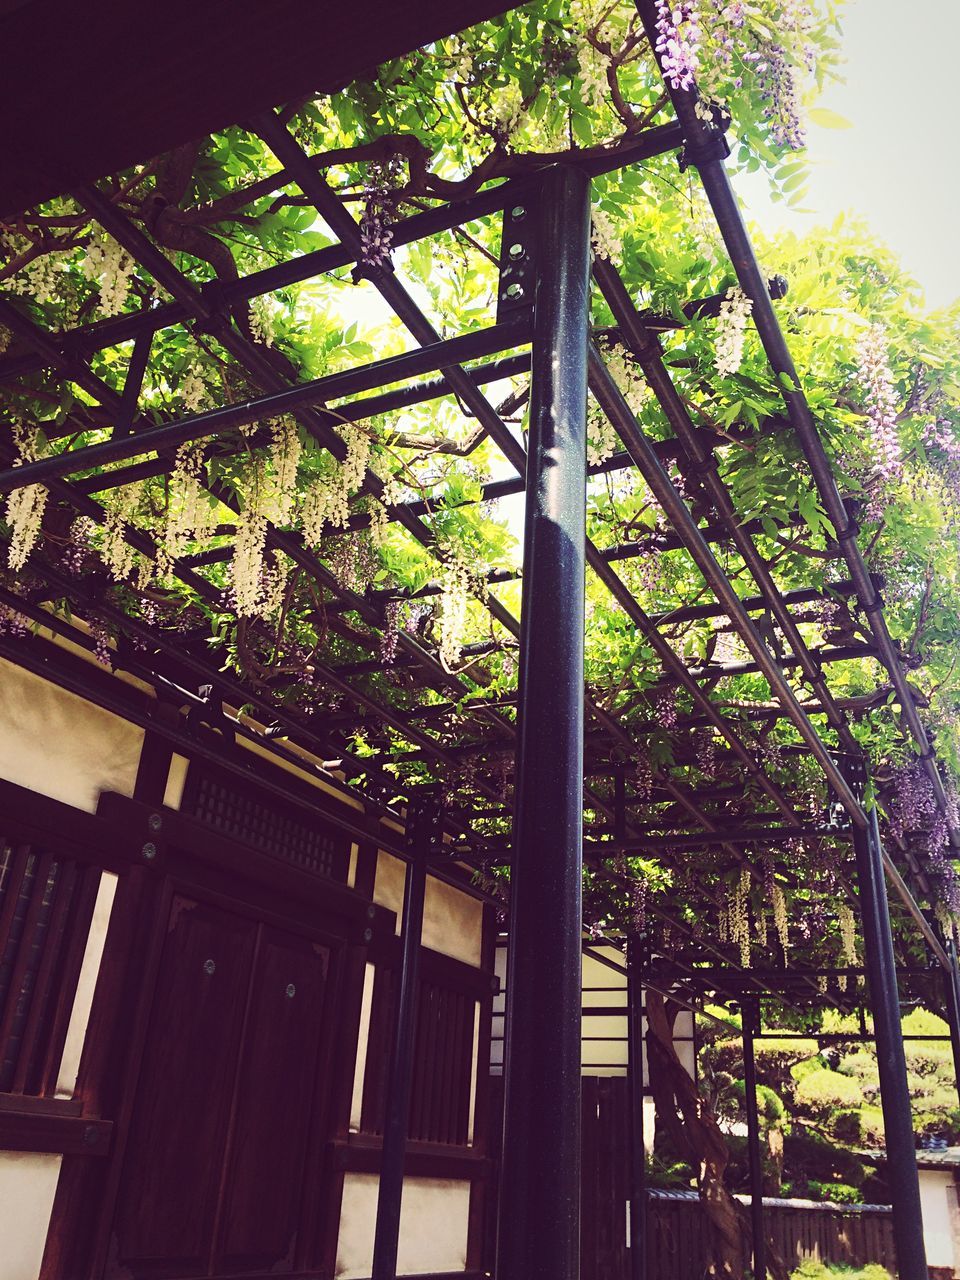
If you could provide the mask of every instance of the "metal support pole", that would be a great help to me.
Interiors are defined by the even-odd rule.
[[[428,852],[441,825],[441,814],[435,804],[418,799],[411,801],[407,811],[406,844],[412,856],[407,866],[402,913],[402,951],[391,1063],[384,1124],[372,1270],[372,1280],[396,1280],[405,1160],[417,1025],[417,1010],[419,995],[419,967]]]
[[[628,1079],[631,1129],[630,1204],[630,1280],[647,1280],[647,1220],[646,1165],[644,1134],[643,1010],[642,1006],[643,942],[640,936],[632,934],[627,945],[628,1041]]]
[[[882,846],[875,808],[867,831],[853,830],[865,955],[879,1073],[885,1138],[886,1168],[892,1205],[892,1223],[899,1280],[928,1280],[910,1098],[902,1036],[901,1017],[893,943],[884,878]]]
[[[580,1047],[583,782],[586,423],[590,205],[588,177],[572,167],[546,170],[540,190],[526,497],[516,800],[508,976],[505,1119],[498,1246],[497,1280],[577,1280],[579,1269],[580,1167]]]
[[[944,986],[944,1004],[950,1035],[955,1073],[955,1084],[960,1098],[960,972],[958,972],[956,944],[950,937],[946,942],[946,949],[950,962],[950,969],[943,972]]]
[[[763,1175],[760,1142],[754,1036],[760,1032],[760,1007],[757,999],[744,999],[741,1004],[742,1035],[749,1171],[753,1272],[754,1280],[766,1280],[766,1247],[763,1204]]]

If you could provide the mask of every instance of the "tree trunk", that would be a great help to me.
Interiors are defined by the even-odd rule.
[[[650,1080],[659,1120],[665,1123],[678,1149],[699,1172],[700,1196],[709,1226],[710,1256],[709,1274],[731,1280],[744,1280],[743,1244],[744,1232],[737,1203],[725,1185],[724,1174],[730,1157],[727,1143],[711,1110],[703,1099],[676,1053],[673,1037],[674,1024],[679,1008],[648,988],[646,992],[647,1044]]]

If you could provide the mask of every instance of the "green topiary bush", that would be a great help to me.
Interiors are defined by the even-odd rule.
[[[818,1110],[823,1108],[838,1107],[855,1107],[862,1101],[862,1091],[860,1083],[855,1078],[822,1068],[805,1075],[797,1084],[796,1095],[798,1101]]]

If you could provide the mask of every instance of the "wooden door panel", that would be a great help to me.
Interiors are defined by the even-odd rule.
[[[295,935],[264,928],[258,953],[239,1071],[227,1164],[227,1179],[221,1222],[218,1274],[257,1269],[278,1273],[291,1268],[302,1203],[303,1172],[313,1121],[326,975],[329,950]]]
[[[174,898],[155,994],[121,1184],[108,1276],[196,1275],[207,1271],[231,1098],[233,1094],[244,1009],[249,989],[257,932],[256,922],[181,896]]]

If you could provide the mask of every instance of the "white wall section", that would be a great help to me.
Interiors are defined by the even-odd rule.
[[[133,792],[144,734],[140,728],[7,661],[0,658],[0,777],[33,791],[93,813],[101,791],[114,791],[129,797]]]

